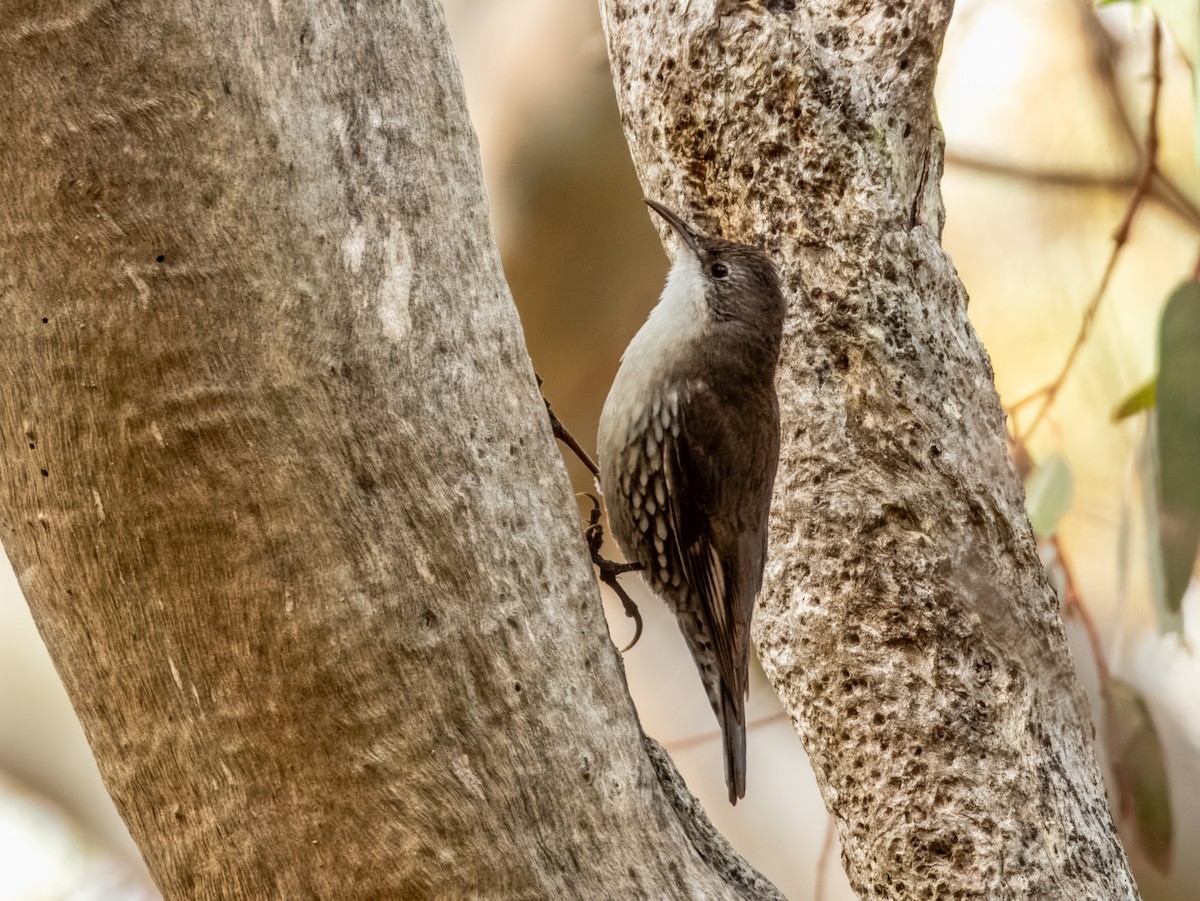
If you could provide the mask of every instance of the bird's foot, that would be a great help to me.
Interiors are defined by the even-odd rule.
[[[619,583],[618,577],[623,574],[640,570],[642,564],[634,563],[620,563],[603,558],[599,552],[603,542],[603,527],[600,522],[601,508],[599,499],[589,492],[584,495],[591,500],[593,507],[589,515],[585,536],[592,562],[599,572],[600,580],[612,590],[622,602],[625,614],[635,622],[635,633],[628,645],[621,649],[622,654],[633,648],[641,637],[643,626],[643,621],[637,605]]]

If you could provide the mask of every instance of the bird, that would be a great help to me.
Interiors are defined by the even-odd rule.
[[[787,306],[774,265],[764,250],[701,233],[659,202],[646,199],[647,205],[667,222],[674,237],[673,261],[661,297],[626,349],[601,414],[597,439],[601,488],[608,510],[610,530],[624,555],[675,614],[723,734],[726,784],[731,805],[746,795],[746,718],[751,616],[762,583],[767,551],[770,502],[779,461],[780,423],[775,381]]]

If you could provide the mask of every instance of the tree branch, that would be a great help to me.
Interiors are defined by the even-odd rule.
[[[1006,446],[1003,419],[986,356],[967,319],[965,291],[940,245],[942,140],[931,105],[933,81],[950,4],[935,2],[709,2],[651,7],[628,0],[605,0],[602,7],[623,122],[643,187],[713,231],[770,248],[792,301],[780,383],[785,432],[766,587],[753,628],[761,660],[809,752],[827,805],[836,815],[850,882],[862,897],[1128,899],[1138,896],[1108,810],[1093,752],[1091,719],[1066,646],[1058,604],[1041,566]]]
[[[491,238],[475,143],[440,13],[433,0],[383,4],[130,2],[75,5],[7,4],[0,35],[0,530],[34,615],[87,733],[105,781],[162,891],[169,899],[486,897],[778,898],[773,888],[729,850],[640,731],[606,628],[569,487]]]
[[[825,893],[829,866],[835,846],[836,830],[836,823],[833,815],[828,815],[825,832],[818,858],[816,879],[814,884],[813,901],[825,901]]]
[[[1122,252],[1128,242],[1134,220],[1143,203],[1151,192],[1154,178],[1158,170],[1158,115],[1162,84],[1161,51],[1161,27],[1155,18],[1151,32],[1151,89],[1145,143],[1141,156],[1140,173],[1124,214],[1113,236],[1113,245],[1098,286],[1083,313],[1077,334],[1056,377],[1033,393],[1019,400],[1010,407],[1010,412],[1015,412],[1030,402],[1040,399],[1041,403],[1031,420],[1019,433],[1020,439],[1026,443],[1054,403],[1091,331],[1092,326]]]
[[[1009,162],[947,151],[945,161],[948,168],[961,169],[1018,181],[1039,186],[1124,193],[1137,187],[1141,178],[1140,170],[1127,175],[1105,175],[1083,172],[1039,169]],[[1156,168],[1145,199],[1156,201],[1194,229],[1200,229],[1200,209]]]

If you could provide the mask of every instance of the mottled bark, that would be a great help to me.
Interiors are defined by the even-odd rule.
[[[1138,896],[1105,799],[1094,755],[1092,722],[1064,637],[1058,604],[1045,576],[1023,508],[1022,488],[1007,457],[1002,416],[987,356],[968,322],[965,291],[939,242],[943,218],[939,187],[944,146],[931,99],[949,2],[877,0],[641,3],[634,0],[604,0],[603,11],[625,129],[645,191],[694,216],[704,229],[769,247],[792,299],[780,383],[785,443],[775,499],[771,560],[753,631],[762,662],[802,738],[838,827],[850,881],[863,898],[1122,899]]]
[[[569,485],[557,456],[488,225],[476,148],[439,11],[431,0],[398,3],[88,2],[4,2],[0,35],[0,529],[32,610],[87,732],[109,789],[168,898],[773,897],[773,889],[730,851],[702,817],[658,748],[644,743],[604,623]]]

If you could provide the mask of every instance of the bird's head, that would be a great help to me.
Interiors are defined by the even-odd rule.
[[[786,306],[774,266],[765,252],[758,248],[702,234],[661,203],[647,199],[646,204],[670,225],[678,239],[672,270],[672,278],[686,274],[688,283],[703,289],[707,306],[715,322],[731,322],[759,330],[768,338],[781,332]]]

